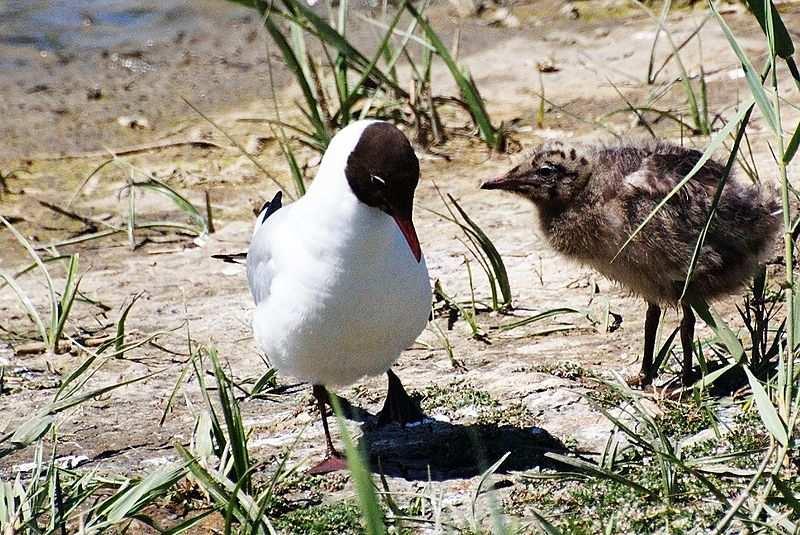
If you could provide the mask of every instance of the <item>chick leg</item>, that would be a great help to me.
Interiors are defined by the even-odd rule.
[[[683,386],[688,386],[692,384],[693,341],[694,337],[695,316],[690,305],[686,304],[682,304],[683,317],[680,326],[681,341],[683,354],[682,373],[682,382]]]
[[[650,385],[657,374],[658,370],[653,369],[655,344],[661,313],[660,307],[656,304],[648,303],[645,321],[644,346],[644,352],[641,370],[639,375],[640,385],[645,386]]]

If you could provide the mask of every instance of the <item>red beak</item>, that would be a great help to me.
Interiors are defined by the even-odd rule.
[[[392,215],[395,221],[406,240],[417,262],[420,262],[422,254],[421,247],[412,221],[397,215]]]

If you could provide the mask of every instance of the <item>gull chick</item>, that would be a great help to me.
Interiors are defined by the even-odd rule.
[[[654,346],[662,306],[680,306],[683,314],[680,329],[683,353],[682,382],[689,385],[692,378],[692,354],[695,318],[691,306],[692,299],[711,300],[731,294],[748,282],[773,244],[779,225],[780,208],[773,191],[754,185],[746,185],[731,179],[725,185],[683,301],[679,302],[697,241],[704,226],[724,169],[719,163],[709,159],[678,193],[674,195],[631,242],[622,250],[623,244],[662,200],[690,171],[703,155],[698,151],[659,141],[605,146],[554,143],[541,146],[528,155],[523,162],[500,177],[483,183],[481,188],[510,191],[528,199],[537,206],[541,231],[555,250],[593,268],[646,300],[645,337],[641,372],[635,381],[642,385],[650,385],[658,372],[654,367]]]
[[[366,120],[353,123],[336,134],[324,155],[318,173],[305,196],[282,208],[279,195],[261,210],[247,255],[247,270],[250,289],[256,304],[253,322],[255,340],[279,372],[312,384],[326,436],[327,458],[310,471],[317,474],[341,469],[346,465],[332,443],[325,410],[328,398],[325,386],[350,384],[365,376],[388,373],[388,394],[380,416],[381,422],[394,421],[405,423],[422,418],[422,413],[406,393],[398,377],[389,369],[402,351],[411,345],[426,325],[431,309],[431,288],[426,265],[412,219],[414,193],[419,179],[419,162],[406,136],[388,122]]]

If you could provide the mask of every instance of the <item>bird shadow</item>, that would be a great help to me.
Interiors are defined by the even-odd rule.
[[[379,427],[370,422],[362,428],[363,433],[359,445],[367,454],[368,461],[373,472],[408,480],[437,481],[470,478],[480,474],[506,454],[510,453],[497,470],[498,473],[528,470],[537,467],[557,468],[560,464],[544,456],[548,451],[563,452],[568,449],[557,439],[544,429],[537,427],[519,427],[505,424],[485,423],[466,425],[428,419],[414,425],[404,426],[393,424]]]

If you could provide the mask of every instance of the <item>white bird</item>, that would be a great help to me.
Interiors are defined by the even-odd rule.
[[[422,417],[422,413],[406,393],[398,378],[389,369],[402,351],[412,344],[427,323],[431,307],[431,286],[418,238],[412,221],[413,197],[419,178],[419,163],[405,134],[387,122],[366,120],[353,123],[333,136],[315,179],[302,199],[281,208],[279,195],[260,212],[247,256],[247,270],[250,289],[256,304],[253,322],[255,340],[279,372],[312,383],[326,436],[327,458],[310,471],[317,474],[345,468],[343,459],[333,446],[326,419],[325,402],[329,400],[324,385],[348,385],[366,376],[388,373],[390,385],[380,420],[406,423]]]

